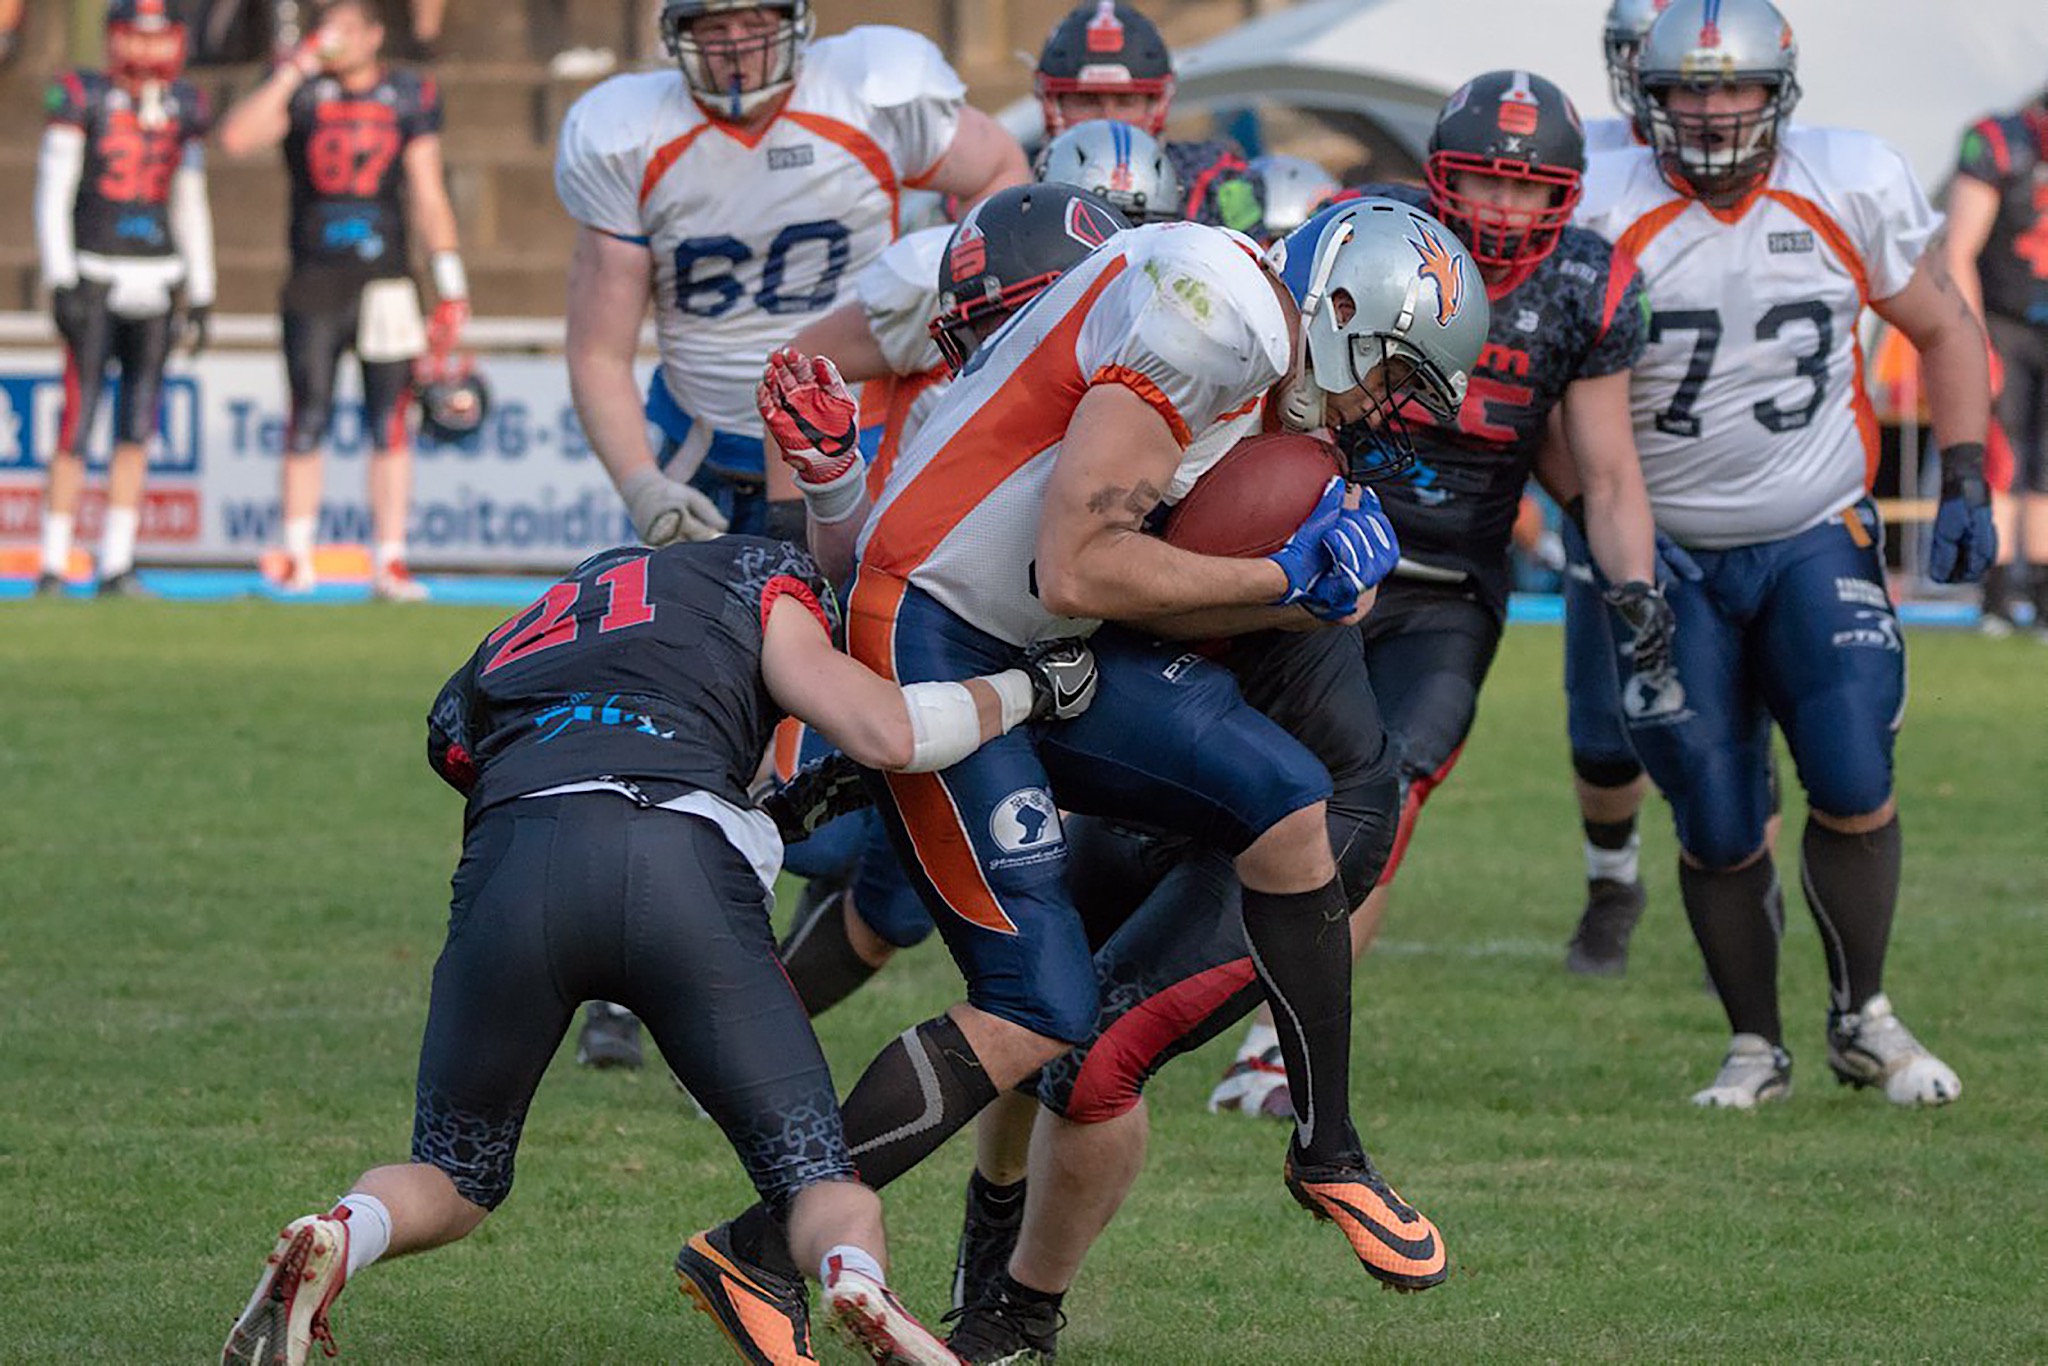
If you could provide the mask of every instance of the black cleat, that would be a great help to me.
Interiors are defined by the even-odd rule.
[[[991,1187],[977,1170],[969,1176],[962,1229],[956,1249],[951,1308],[957,1311],[990,1295],[998,1288],[1020,1235],[1024,1207],[1023,1182],[1012,1188],[1015,1196],[999,1208],[992,1209],[982,1194]]]
[[[1065,1327],[1065,1315],[1051,1302],[1027,1302],[1010,1295],[1000,1283],[983,1298],[946,1314],[944,1322],[954,1325],[945,1344],[969,1366],[1022,1366],[1026,1363],[1050,1363],[1056,1359],[1058,1334]]]
[[[104,598],[154,599],[158,596],[141,582],[135,571],[131,569],[102,579],[97,586],[97,597]]]
[[[1626,973],[1630,938],[1646,907],[1646,893],[1640,881],[1625,883],[1611,879],[1597,878],[1589,880],[1587,903],[1570,942],[1565,964],[1572,973],[1594,976],[1620,976]]]
[[[35,597],[53,599],[67,596],[68,590],[65,579],[61,576],[43,571],[38,577],[33,591]]]
[[[579,1065],[600,1069],[619,1068],[637,1071],[643,1064],[640,1022],[632,1012],[607,1002],[592,1001],[587,1004],[584,1023],[578,1037],[577,1058]]]

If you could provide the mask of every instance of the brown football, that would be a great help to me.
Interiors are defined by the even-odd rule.
[[[1168,542],[1191,552],[1221,557],[1252,558],[1276,553],[1313,510],[1330,478],[1343,472],[1342,454],[1326,440],[1297,433],[1256,434],[1240,441],[1198,479],[1189,493],[1170,511],[1162,532]]]

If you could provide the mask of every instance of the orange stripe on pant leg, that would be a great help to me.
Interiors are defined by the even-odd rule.
[[[932,773],[890,773],[886,780],[922,871],[952,912],[972,924],[1000,933],[1015,935],[1017,929],[988,885],[965,824],[940,775]],[[848,602],[848,649],[853,658],[883,677],[897,681],[894,648],[897,615],[908,586],[904,581],[863,567],[857,577]]]

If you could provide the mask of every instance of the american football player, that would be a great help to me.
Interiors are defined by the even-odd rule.
[[[85,455],[110,365],[118,365],[121,380],[114,419],[114,443],[97,568],[101,596],[143,595],[133,567],[149,441],[158,428],[158,400],[168,353],[181,327],[194,354],[204,346],[216,280],[202,145],[211,120],[203,94],[182,76],[187,31],[163,0],[113,0],[106,21],[107,69],[68,71],[50,86],[36,181],[35,214],[41,273],[65,350],[65,404],[46,486],[38,596],[62,595],[86,476]]]
[[[1904,640],[1885,585],[1881,521],[1867,494],[1878,434],[1863,382],[1856,321],[1868,305],[1919,350],[1944,474],[1930,557],[1937,581],[1975,582],[1996,553],[1984,468],[1989,399],[1985,338],[1931,240],[1938,221],[1902,156],[1875,136],[1788,124],[1799,95],[1794,32],[1769,0],[1676,0],[1652,25],[1635,60],[1638,104],[1650,144],[1593,157],[1578,218],[1639,264],[1650,301],[1649,338],[1630,391],[1637,441],[1657,523],[1699,570],[1667,586],[1679,629],[1669,668],[1624,664],[1622,694],[1634,749],[1671,804],[1681,848],[1680,891],[1733,1034],[1718,1076],[1692,1097],[1699,1105],[1747,1108],[1788,1094],[1791,1077],[1777,994],[1778,933],[1766,909],[1776,870],[1766,842],[1772,722],[1783,730],[1809,801],[1800,878],[1827,952],[1827,1060],[1838,1076],[1903,1104],[1944,1104],[1960,1094],[1958,1077],[1895,1016],[1881,980],[1898,895],[1901,846],[1891,755],[1905,693]]]

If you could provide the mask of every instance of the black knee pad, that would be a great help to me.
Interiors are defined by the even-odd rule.
[[[1610,789],[1626,787],[1632,784],[1644,774],[1644,768],[1635,758],[1600,758],[1573,753],[1572,766],[1577,777],[1591,787]]]

